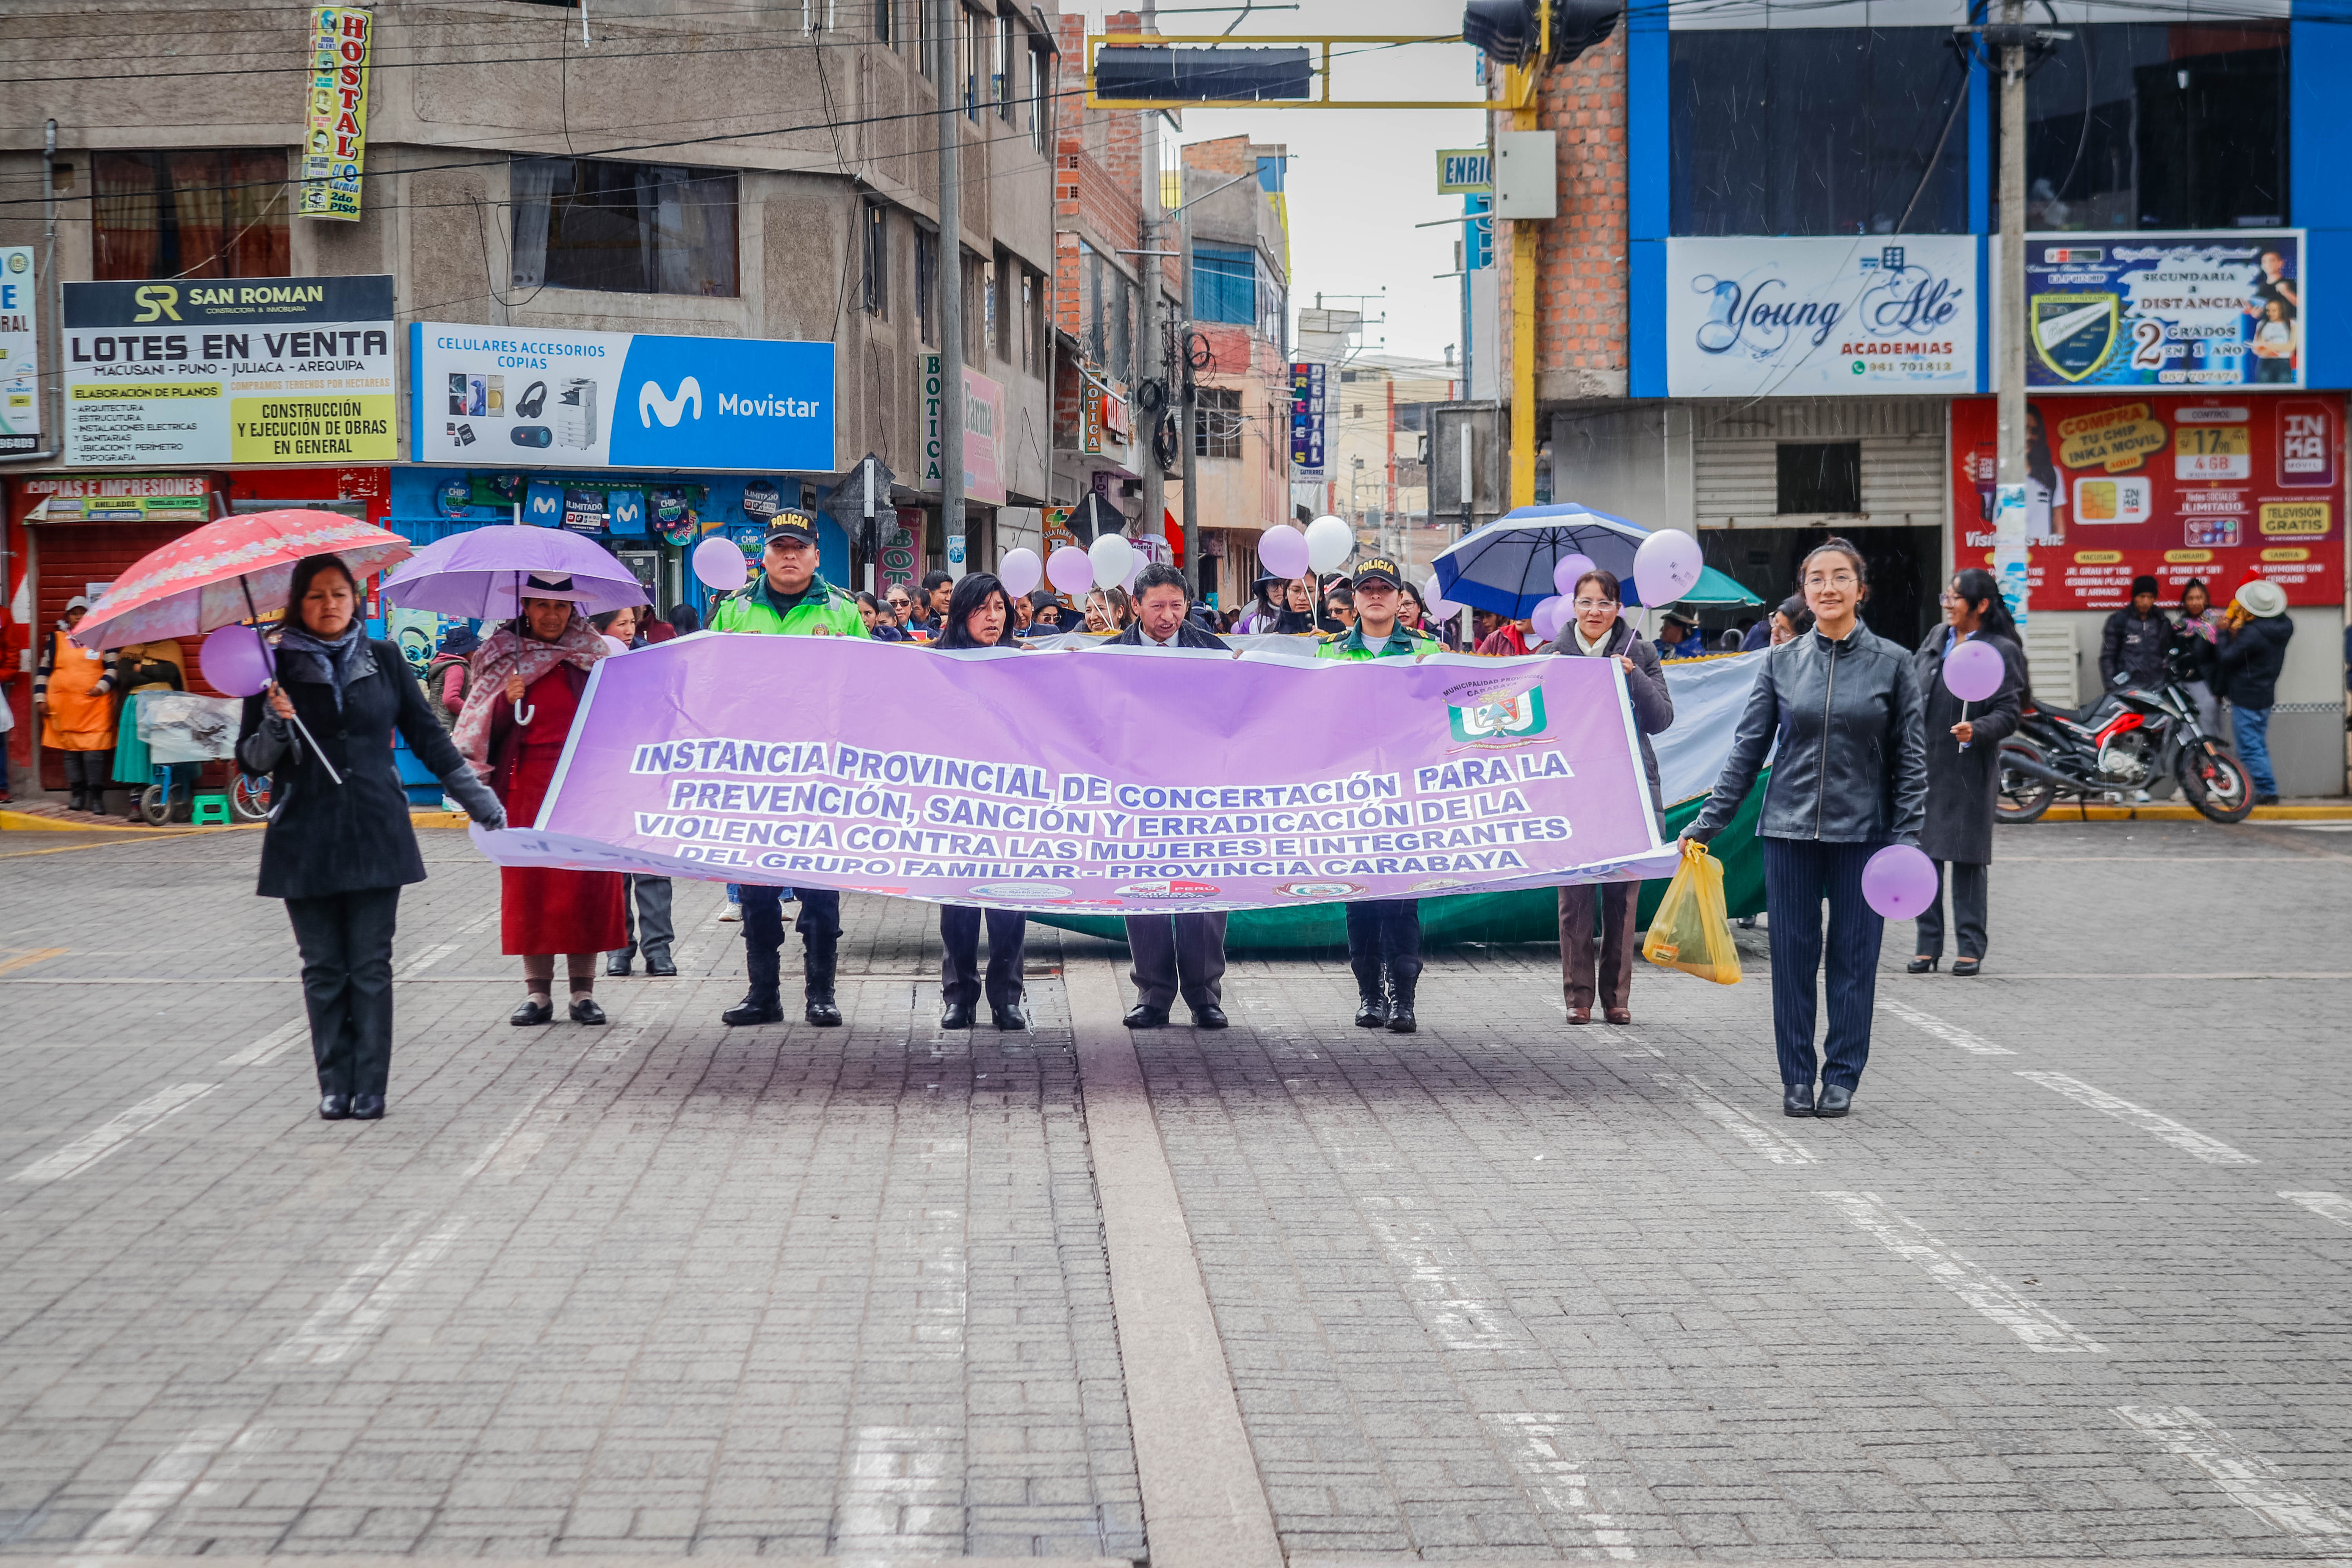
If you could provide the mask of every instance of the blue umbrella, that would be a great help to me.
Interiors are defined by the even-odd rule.
[[[1529,616],[1539,602],[1557,594],[1553,573],[1559,561],[1580,553],[1620,579],[1624,605],[1638,607],[1642,602],[1633,576],[1635,553],[1650,531],[1625,519],[1569,503],[1519,508],[1475,530],[1438,554],[1433,562],[1440,593],[1447,600],[1517,619]],[[1676,603],[1761,605],[1761,599],[1714,568],[1704,568],[1700,579]]]

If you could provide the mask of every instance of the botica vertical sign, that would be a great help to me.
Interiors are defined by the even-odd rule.
[[[1805,396],[1976,391],[1979,300],[1975,239],[1969,235],[1802,238],[1676,238],[1666,241],[1666,362],[1668,392],[1676,396]]]

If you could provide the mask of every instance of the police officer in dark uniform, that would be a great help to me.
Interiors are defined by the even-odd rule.
[[[1350,965],[1360,984],[1360,1006],[1354,1022],[1360,1026],[1410,1034],[1417,1029],[1414,1005],[1418,976],[1423,968],[1417,899],[1360,900],[1346,904],[1346,918]],[[1326,638],[1317,650],[1317,658],[1357,661],[1385,658],[1418,658],[1439,649],[1439,642],[1403,626],[1397,617],[1405,576],[1395,562],[1372,555],[1360,562],[1352,584],[1356,619],[1351,627]]]

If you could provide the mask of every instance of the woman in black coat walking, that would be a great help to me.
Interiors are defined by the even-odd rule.
[[[985,993],[996,1029],[1016,1031],[1029,1027],[1024,1008],[1025,916],[1021,911],[942,904],[939,914],[942,950],[942,1029],[971,1029],[974,1025],[975,1007]],[[1011,634],[1011,599],[999,579],[991,574],[974,571],[956,582],[934,648],[944,651],[1020,648]],[[991,952],[983,981],[977,953],[984,914]]]
[[[2015,626],[1990,572],[1972,567],[1957,574],[1942,601],[1946,624],[1932,629],[1913,658],[1913,672],[1923,700],[1928,791],[1919,847],[1936,864],[1939,882],[1937,899],[1918,918],[1916,955],[1906,968],[1915,974],[1935,970],[1944,952],[1946,863],[1958,950],[1951,973],[1963,977],[1979,973],[1986,950],[1989,872],[1999,786],[1999,743],[2017,730],[2029,681]],[[2007,673],[2000,688],[1987,701],[1965,705],[1942,681],[1944,662],[1965,640],[1981,640],[2000,652]]]
[[[425,875],[391,745],[394,728],[475,820],[492,830],[505,826],[499,802],[467,767],[395,646],[364,637],[355,579],[339,557],[321,555],[301,560],[292,574],[285,626],[276,644],[276,684],[246,701],[236,755],[243,768],[270,774],[273,808],[261,846],[258,896],[284,899],[303,962],[302,977],[324,1119],[376,1119],[383,1114],[392,1037],[392,951],[400,888]]]

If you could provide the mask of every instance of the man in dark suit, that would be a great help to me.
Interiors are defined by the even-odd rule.
[[[1222,1029],[1229,1022],[1220,1005],[1227,916],[1222,912],[1125,917],[1139,1002],[1123,1019],[1129,1029],[1159,1028],[1168,1024],[1172,1005],[1181,991],[1197,1028]],[[1189,595],[1182,576],[1174,567],[1155,562],[1139,572],[1133,589],[1136,620],[1106,646],[1230,651],[1228,644],[1188,616]]]

